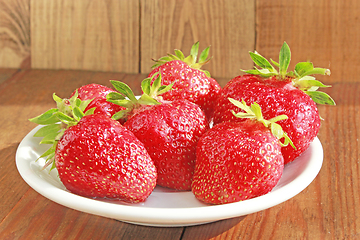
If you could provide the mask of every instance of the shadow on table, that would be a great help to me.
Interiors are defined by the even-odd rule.
[[[218,221],[211,223],[188,227],[184,230],[184,233],[182,238],[183,240],[192,239],[202,240],[211,239],[222,234],[223,233],[228,231],[241,222],[246,216],[243,216],[239,217]]]

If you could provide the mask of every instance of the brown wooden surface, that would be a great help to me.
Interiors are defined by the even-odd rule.
[[[277,60],[280,47],[285,40],[290,45],[293,55],[292,68],[296,62],[311,60],[317,66],[330,68],[332,72],[331,82],[353,82],[358,81],[351,70],[355,70],[360,64],[359,52],[360,46],[360,19],[357,15],[360,11],[360,2],[356,0],[300,0],[296,1],[280,0],[203,0],[199,1],[183,0],[138,0],[134,1],[120,0],[0,0],[0,67],[20,67],[25,63],[33,68],[48,69],[69,69],[149,74],[152,63],[151,58],[158,58],[177,48],[188,54],[191,46],[195,41],[200,41],[200,50],[211,45],[210,55],[214,57],[205,68],[211,72],[213,77],[231,78],[240,74],[240,69],[247,69],[253,67],[248,52],[255,49],[268,58]]]
[[[359,123],[360,83],[340,81],[327,90],[337,102],[337,106],[319,106],[319,112],[324,119],[318,136],[324,147],[324,163],[318,176],[307,188],[290,200],[266,210],[240,217],[192,227],[161,228],[139,226],[84,213],[61,206],[43,197],[27,185],[20,176],[15,165],[15,152],[21,140],[35,126],[26,119],[36,116],[54,105],[51,95],[54,91],[61,97],[69,96],[75,88],[85,84],[95,82],[109,86],[109,79],[121,80],[130,84],[136,94],[140,93],[139,84],[145,75],[82,71],[18,70],[0,69],[0,111],[0,194],[0,239],[184,239],[188,240],[199,239],[337,239],[360,239],[360,233],[360,162],[359,149],[360,127]],[[226,80],[219,83],[224,86]]]
[[[254,49],[255,33],[255,6],[253,0],[232,0],[228,1],[218,0],[214,1],[166,0],[142,0],[141,9],[141,73],[149,73],[153,64],[151,60],[153,58],[157,59],[169,53],[174,53],[174,49],[178,49],[182,50],[186,57],[189,55],[191,46],[197,41],[200,41],[200,51],[211,45],[210,51],[209,55],[214,57],[209,64],[203,67],[211,72],[212,76],[223,77],[229,78],[239,75],[241,67],[245,69],[252,67],[252,62],[247,52]]]
[[[32,51],[31,58],[33,68],[50,69],[75,69],[123,72],[138,72],[139,66],[139,1],[113,0],[96,0],[92,1],[84,0],[56,0],[52,1],[44,0],[33,0],[31,3],[31,31]]]

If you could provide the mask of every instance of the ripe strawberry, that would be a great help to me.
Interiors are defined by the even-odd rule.
[[[294,143],[296,149],[289,146],[282,148],[282,152],[285,160],[285,164],[291,162],[307,149],[312,141],[316,136],[320,127],[320,118],[316,104],[335,104],[333,100],[325,93],[316,91],[319,87],[327,87],[310,75],[315,74],[329,74],[329,69],[314,68],[311,62],[302,62],[297,64],[294,72],[287,73],[291,55],[288,45],[285,42],[280,52],[279,63],[273,62],[279,68],[279,72],[264,58],[256,52],[250,54],[255,63],[263,69],[246,70],[246,75],[238,76],[228,82],[217,100],[214,113],[214,124],[226,121],[244,121],[236,119],[230,111],[237,108],[228,101],[229,97],[238,100],[244,99],[246,103],[256,102],[261,106],[263,114],[265,118],[272,118],[275,116],[284,114],[288,116],[288,119],[278,122],[287,133]]]
[[[114,90],[110,88],[100,84],[92,83],[93,84],[89,84],[82,86],[73,92],[70,97],[74,96],[77,90],[78,98],[81,100],[88,100],[100,97],[105,98],[106,98],[106,95],[111,92],[114,92]]]
[[[285,137],[286,143],[291,143],[291,141],[276,122],[287,117],[284,115],[268,120],[264,120],[261,114],[261,109],[259,105],[255,103],[251,105],[251,108],[242,103],[232,99],[229,99],[234,106],[239,107],[247,112],[235,114],[236,117],[243,117],[248,118],[241,122],[224,122],[216,125],[202,136],[198,142],[196,164],[192,187],[192,191],[196,198],[206,203],[217,204],[236,202],[252,198],[263,195],[271,191],[275,186],[282,175],[284,165],[284,161],[281,151],[280,138]]]
[[[78,94],[78,98],[81,100],[92,100],[84,111],[91,110],[89,109],[95,108],[94,111],[95,114],[104,114],[110,117],[112,117],[115,113],[120,111],[126,108],[124,108],[118,105],[106,101],[106,97],[108,93],[115,92],[116,91],[112,89],[102,85],[93,83],[94,84],[89,84],[82,86],[75,91],[71,94],[71,98],[75,93],[77,90]]]
[[[211,60],[208,59],[209,47],[202,51],[199,57],[199,61],[197,62],[198,51],[199,47],[199,42],[196,42],[191,49],[190,55],[185,58],[184,54],[179,50],[175,50],[175,55],[170,54],[155,61],[156,63],[153,67],[153,69],[147,77],[152,77],[160,72],[162,76],[162,84],[165,85],[174,84],[172,89],[161,96],[166,100],[186,99],[199,105],[210,121],[212,115],[214,103],[221,89],[220,85],[218,84],[216,80],[210,77],[210,73],[207,71],[199,69]]]
[[[196,153],[196,146],[199,138],[208,128],[208,123],[204,113],[196,104],[184,99],[180,99],[172,101],[156,100],[150,98],[146,104],[146,96],[154,95],[160,87],[160,77],[158,77],[150,88],[150,82],[146,80],[142,85],[144,92],[140,99],[133,102],[130,100],[125,102],[124,106],[128,107],[128,116],[124,126],[135,134],[135,135],[144,145],[155,164],[158,176],[157,184],[161,186],[179,190],[190,190],[195,165]],[[118,82],[113,82],[114,87],[130,99],[135,99],[131,91],[122,91],[129,88],[125,84]]]
[[[129,202],[142,202],[150,195],[156,184],[157,173],[153,162],[143,145],[134,135],[117,121],[112,119],[105,115],[82,113],[87,104],[77,98],[77,93],[69,100],[63,100],[53,95],[60,109],[52,109],[29,121],[44,125],[34,136],[44,138],[40,143],[52,144],[52,147],[41,156],[48,158],[45,167],[51,164],[58,170],[60,180],[68,190],[76,194],[87,197],[117,199]],[[67,115],[70,111],[72,115]]]

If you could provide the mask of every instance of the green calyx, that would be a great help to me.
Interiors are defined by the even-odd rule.
[[[210,46],[204,49],[201,53],[199,57],[198,56],[199,46],[199,42],[196,42],[192,47],[190,51],[190,55],[186,57],[184,55],[181,50],[176,49],[174,50],[175,54],[167,54],[167,56],[162,57],[157,60],[153,59],[155,63],[151,68],[155,68],[162,65],[167,62],[169,62],[175,60],[179,60],[184,62],[190,66],[190,67],[204,72],[207,76],[208,77],[210,77],[210,73],[206,70],[202,70],[201,67],[206,64],[211,60],[211,56],[210,58],[208,58]]]
[[[50,171],[55,168],[54,158],[56,146],[58,142],[61,138],[68,127],[76,125],[80,120],[83,116],[93,114],[95,109],[93,108],[89,110],[84,113],[85,109],[92,100],[81,101],[78,97],[78,91],[69,99],[62,99],[54,93],[53,98],[57,105],[57,108],[53,108],[40,115],[28,120],[34,123],[44,126],[34,134],[34,137],[40,137],[44,138],[40,142],[40,144],[51,144],[52,146],[44,153],[38,158],[46,157],[46,165],[42,168],[45,168],[51,164],[52,164]]]
[[[325,75],[330,75],[330,70],[323,68],[315,68],[311,62],[301,62],[296,65],[294,71],[288,72],[288,68],[290,63],[291,57],[291,52],[288,45],[285,41],[279,53],[279,62],[276,62],[271,59],[272,64],[266,59],[257,52],[250,52],[250,56],[254,62],[259,68],[258,69],[255,65],[254,69],[243,71],[250,74],[258,75],[262,77],[266,78],[274,76],[278,76],[280,79],[291,78],[294,86],[299,89],[303,91],[311,97],[313,101],[319,104],[335,105],[335,101],[326,93],[317,91],[320,87],[331,87],[328,85],[324,85],[314,77],[310,75],[318,74]],[[279,68],[277,71],[275,67]]]
[[[264,119],[261,111],[261,107],[256,103],[252,103],[250,107],[246,105],[245,101],[243,99],[241,102],[231,98],[228,98],[231,103],[238,107],[245,112],[238,112],[232,111],[233,115],[238,118],[244,118],[253,119],[261,123],[266,127],[271,130],[272,134],[278,139],[281,146],[283,147],[288,145],[289,143],[295,150],[296,148],[292,141],[288,136],[286,132],[283,131],[282,127],[278,124],[275,122],[282,120],[284,120],[288,118],[286,115],[282,115],[272,118],[269,120]],[[283,142],[279,141],[284,137],[284,142]]]
[[[159,72],[158,74],[154,74],[151,78],[147,78],[142,81],[141,86],[143,94],[137,99],[130,87],[126,84],[122,82],[114,80],[109,80],[113,86],[118,92],[112,92],[107,95],[107,101],[108,101],[123,107],[127,109],[117,112],[111,117],[116,120],[122,119],[126,119],[134,110],[139,108],[144,105],[157,105],[162,103],[158,101],[160,95],[168,91],[172,88],[173,84],[167,85],[161,85],[161,73]],[[156,77],[152,85],[151,83],[154,77]]]

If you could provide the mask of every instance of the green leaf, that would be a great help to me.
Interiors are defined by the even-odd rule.
[[[44,157],[50,156],[55,153],[57,142],[55,142],[51,147],[40,156],[37,160]]]
[[[204,72],[206,76],[210,78],[211,76],[210,72],[206,70],[200,70]]]
[[[255,64],[264,69],[266,69],[270,72],[276,72],[276,71],[272,65],[268,62],[268,60],[259,54],[258,53],[254,53],[250,52],[250,55]]]
[[[123,107],[126,108],[131,108],[135,105],[134,104],[131,100],[126,99],[122,99],[121,101],[121,99],[117,100],[107,99],[107,101]]]
[[[34,135],[34,137],[45,137],[45,136],[50,134],[54,132],[58,132],[61,128],[61,125],[59,124],[49,124],[51,125],[47,125],[39,129]]]
[[[131,100],[131,101],[136,102],[137,100],[133,92],[130,87],[126,84],[122,82],[114,80],[110,80],[111,83],[116,90],[123,94]]]
[[[141,83],[141,88],[144,93],[149,94],[150,94],[150,90],[151,80],[150,78],[148,78],[144,79]]]
[[[271,131],[274,136],[279,139],[281,139],[283,137],[284,133],[283,129],[282,128],[279,124],[275,123],[272,123],[270,126]]]
[[[158,74],[154,74],[154,75],[158,75],[157,76],[153,83],[150,87],[150,94],[156,93],[159,88],[160,88],[161,84],[161,74],[159,71]]]
[[[79,107],[81,111],[84,111],[86,108],[94,99],[88,99],[90,100],[79,101],[81,102],[78,107]]]
[[[73,118],[61,112],[57,112],[56,114],[58,119],[64,123],[67,124],[72,124],[77,121]]]
[[[254,103],[252,104],[251,105],[251,109],[252,111],[255,115],[257,119],[263,119],[263,116],[261,111],[261,107],[258,105],[260,104]]]
[[[278,62],[277,62],[272,59],[270,59],[273,64],[277,67],[279,68],[279,66],[280,66]]]
[[[283,130],[281,126],[279,124],[272,122],[270,126],[270,129],[273,135],[278,139],[281,146],[284,147],[288,145],[289,143],[295,150],[296,148],[292,141],[288,136]],[[283,137],[284,139],[284,143],[283,143],[280,141]]]
[[[178,57],[172,54],[170,54],[168,53],[169,58],[172,60],[179,60]]]
[[[252,114],[241,112],[236,113],[236,112],[232,110],[232,113],[235,117],[240,118],[255,118],[254,114]]]
[[[236,106],[247,113],[248,114],[255,116],[256,116],[255,114],[249,106],[247,106],[245,101],[243,99],[241,102],[232,98],[228,98],[229,101]]]
[[[265,78],[275,75],[274,73],[270,73],[268,70],[264,69],[260,70],[256,68],[255,69],[247,70],[241,70],[244,72],[249,74],[258,75]]]
[[[96,107],[94,107],[90,109],[85,112],[85,116],[91,115],[94,114],[94,113],[96,109]]]
[[[308,74],[304,74],[309,71],[310,71],[314,68],[312,63],[310,62],[300,62],[296,64],[295,68],[295,72],[300,78],[307,75]]]
[[[53,100],[56,102],[62,102],[62,99],[59,97],[54,93],[53,94]]]
[[[201,63],[205,63],[209,61],[207,60],[210,48],[210,46],[206,48],[201,52],[201,53],[199,57],[199,61],[197,62]]]
[[[159,60],[157,61],[162,62],[164,63],[167,62],[174,60],[172,58],[168,56],[166,56],[159,58]]]
[[[275,122],[283,120],[288,119],[288,116],[286,115],[281,115],[277,116],[273,118],[272,118],[269,120],[267,121],[274,122]]]
[[[177,49],[174,50],[176,56],[180,59],[178,60],[182,60],[182,62],[185,58],[184,54],[182,53],[183,52]]]
[[[40,142],[40,144],[54,144],[59,133],[57,132],[53,132],[49,134],[44,137]]]
[[[316,90],[321,87],[330,87],[329,85],[325,85],[319,81],[314,79],[314,78],[310,76],[306,76],[296,81],[295,82],[295,87],[297,87],[301,90],[305,91],[311,89],[316,89]],[[314,87],[316,88],[313,88]]]
[[[81,111],[79,107],[76,106],[73,110],[74,119],[77,121],[81,121],[80,120],[85,114],[84,115],[83,111]]]
[[[184,60],[184,62],[188,64],[189,65],[195,64],[194,63],[194,57],[191,55],[187,56]]]
[[[192,47],[190,51],[190,55],[192,56],[192,62],[191,62],[192,64],[196,63],[197,58],[199,49],[199,41],[195,43]]]
[[[330,71],[329,69],[321,68],[314,68],[312,63],[310,62],[299,62],[295,67],[295,71],[297,75],[301,78],[305,76],[317,74],[326,75],[330,75]]]
[[[169,85],[162,85],[158,90],[157,95],[160,95],[164,93],[170,91],[168,90],[172,90],[171,89],[174,84],[174,82]]]
[[[281,76],[286,76],[287,70],[289,66],[291,58],[291,52],[289,47],[285,41],[280,51],[279,58],[279,72]]]
[[[120,111],[115,113],[111,118],[115,120],[123,119],[128,113],[128,111],[126,110],[122,110]]]
[[[155,99],[151,97],[145,93],[143,93],[139,99],[138,101],[140,104],[149,105],[157,105],[162,103],[159,102]]]
[[[110,100],[114,101],[112,100],[124,100],[125,98],[123,95],[117,92],[109,92],[111,93],[107,94],[106,98],[108,101]]]
[[[306,94],[310,96],[315,103],[321,104],[332,105],[336,105],[334,100],[327,94],[323,92],[315,91],[305,91]]]
[[[53,124],[59,122],[59,118],[58,120],[56,113],[58,112],[58,109],[54,108],[53,108],[38,116],[34,118],[29,119],[29,121],[30,121],[37,124],[44,125]]]

